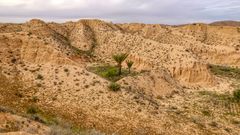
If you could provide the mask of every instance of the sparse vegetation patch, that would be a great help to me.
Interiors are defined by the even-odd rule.
[[[121,87],[119,84],[115,83],[111,83],[108,87],[111,91],[119,91]]]
[[[38,80],[43,80],[45,78],[40,74],[38,74],[37,77]]]
[[[131,71],[133,72],[129,73],[129,71],[125,69],[122,69],[121,74],[120,76],[118,72],[118,67],[107,65],[104,66],[89,67],[88,69],[89,71],[94,73],[110,81],[116,82],[117,81],[127,76],[134,76],[138,74],[138,72]]]
[[[216,74],[214,75],[224,76],[222,77],[227,77],[231,78],[240,79],[240,69],[238,68],[229,67],[225,66],[211,65],[209,65],[209,67],[212,73]]]
[[[113,60],[118,64],[115,66],[108,65],[93,67],[89,67],[88,70],[110,81],[116,82],[117,81],[125,77],[130,75],[131,76],[137,75],[137,72],[131,72],[132,64],[133,66],[134,62],[129,60],[125,62],[127,63],[126,64],[128,68],[129,69],[123,69],[122,64],[126,59],[128,56],[128,54],[126,53],[119,53],[121,54],[116,54],[112,56]]]
[[[27,113],[30,114],[35,114],[39,112],[39,109],[38,108],[34,106],[31,106],[27,108]]]
[[[240,89],[239,88],[237,89],[233,92],[233,97],[236,101],[240,102]]]
[[[216,92],[210,91],[200,91],[199,94],[203,96],[209,101],[209,103],[213,105],[213,108],[223,108],[221,109],[225,110],[225,114],[240,115],[240,103],[239,105],[240,97],[240,91],[239,89],[235,89],[232,94],[228,93],[222,94]],[[201,112],[205,115],[207,115],[207,112],[205,111]]]

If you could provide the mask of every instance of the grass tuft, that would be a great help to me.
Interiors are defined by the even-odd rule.
[[[122,69],[122,73],[120,76],[118,73],[118,68],[114,66],[107,65],[105,66],[89,67],[88,69],[89,71],[94,73],[110,81],[115,82],[127,76],[134,76],[138,74],[137,72],[133,72],[129,73],[129,71],[125,69]]]
[[[209,65],[209,67],[211,71],[213,74],[225,77],[231,78],[240,79],[240,69],[238,68],[229,67],[225,66],[213,65]]]
[[[236,89],[233,93],[233,97],[236,101],[240,102],[240,89]]]
[[[37,77],[38,80],[43,80],[45,78],[40,74],[38,74]]]
[[[119,91],[121,87],[119,84],[115,83],[111,83],[108,87],[111,91]]]

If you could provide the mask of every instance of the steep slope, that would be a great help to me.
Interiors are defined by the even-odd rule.
[[[133,24],[121,24],[120,26],[128,32],[135,34],[141,35],[146,38],[162,43],[169,44],[174,44],[183,47],[187,51],[195,55],[199,59],[208,63],[213,64],[228,65],[235,66],[239,66],[239,58],[240,33],[238,32],[238,28],[234,27],[228,27],[210,26],[203,24],[193,24],[175,27],[155,25]]]
[[[237,28],[233,27],[220,27],[216,26],[198,25],[190,25],[179,29],[181,29],[180,31],[186,34],[190,35],[194,37],[199,41],[204,44],[206,44],[206,50],[203,50],[204,53],[200,53],[203,57],[203,59],[208,61],[209,63],[214,64],[228,65],[235,66],[240,66],[239,60],[240,60],[239,52],[240,40],[240,34]],[[205,47],[200,47],[203,48]]]
[[[36,122],[32,120],[19,116],[8,113],[0,112],[0,134],[3,135],[39,135],[45,135],[50,134],[50,128],[38,122]]]
[[[94,54],[97,61],[102,61],[106,63],[114,63],[111,58],[112,54],[119,52],[127,52],[131,55],[129,58],[133,60],[136,64],[134,65],[135,69],[142,70],[146,70],[158,68],[162,68],[161,67],[172,70],[172,68],[178,69],[181,67],[181,70],[186,70],[187,74],[185,79],[180,80],[184,83],[189,84],[204,84],[208,85],[209,84],[213,84],[213,82],[208,80],[214,80],[208,72],[207,67],[201,64],[198,64],[198,60],[192,56],[190,52],[186,52],[183,47],[176,46],[174,44],[170,46],[166,44],[164,44],[148,39],[146,39],[142,36],[134,35],[130,33],[123,32],[123,30],[118,27],[115,27],[105,23],[99,22],[89,23],[89,27],[99,28],[94,30],[95,36],[95,41],[98,43],[96,44]],[[204,77],[194,80],[195,79],[190,79],[193,74],[200,76],[203,74],[192,69],[193,65],[199,66],[199,69],[204,69],[201,71],[207,73],[203,73]],[[169,72],[174,76],[184,76],[184,74],[178,75],[177,71],[175,72]],[[188,68],[186,63],[191,63]],[[185,68],[180,66],[185,64]],[[170,60],[169,57],[173,57]],[[93,21],[88,21],[91,22]]]
[[[74,52],[82,49],[74,43],[79,43],[78,39],[72,38],[75,29],[71,31],[69,26],[58,26],[61,24],[47,24],[39,20],[33,20],[25,24],[20,25],[22,29],[17,32],[8,32],[11,30],[2,31],[0,35],[0,43],[1,51],[0,55],[1,61],[1,97],[0,104],[16,109],[19,111],[26,111],[25,108],[32,104],[31,100],[34,96],[38,99],[35,105],[48,113],[57,115],[65,118],[83,127],[100,129],[106,132],[111,132],[119,130],[119,124],[124,125],[129,125],[128,127],[122,126],[126,129],[118,132],[127,133],[137,133],[137,125],[142,125],[144,122],[149,120],[145,117],[141,117],[150,115],[149,111],[158,111],[158,102],[150,98],[153,97],[171,95],[173,90],[178,91],[177,87],[172,78],[167,75],[161,73],[161,78],[168,76],[169,80],[163,79],[160,82],[156,76],[155,79],[148,79],[147,83],[152,83],[156,79],[160,86],[167,88],[166,92],[158,90],[159,86],[153,86],[156,92],[154,95],[149,88],[142,89],[123,87],[119,93],[113,93],[108,90],[108,85],[110,82],[86,70],[83,66],[88,63],[84,60],[79,62],[75,59],[81,59],[83,54]],[[99,43],[94,50],[95,59],[110,60],[112,53],[104,54],[101,55],[102,50],[98,49],[103,47],[101,38],[103,33],[111,34],[116,29],[118,34],[123,35],[117,28],[111,27],[111,25],[100,21],[79,21],[76,25],[81,23],[91,34],[86,37],[96,35],[96,39],[89,39]],[[145,132],[155,132],[151,127]],[[14,84],[19,84],[22,86],[10,87]],[[144,112],[137,113],[140,107]],[[53,29],[60,27],[58,31]],[[115,48],[115,52],[120,51]],[[136,79],[140,83],[141,79]],[[154,118],[151,123],[155,123]],[[74,50],[71,45],[75,46]],[[78,57],[73,59],[73,56]],[[9,95],[13,96],[11,99]],[[134,84],[130,84],[132,87]],[[14,93],[20,93],[20,95]],[[133,118],[131,121],[129,118]],[[19,89],[14,88],[19,87]]]

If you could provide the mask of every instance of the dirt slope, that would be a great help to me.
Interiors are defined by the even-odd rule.
[[[109,23],[99,20],[81,20],[77,22],[68,22],[60,24],[56,23],[48,23],[35,19],[22,24],[0,24],[0,31],[0,105],[7,106],[22,112],[26,112],[26,108],[33,104],[45,112],[68,120],[81,127],[100,130],[106,133],[134,134],[228,134],[226,127],[230,129],[229,134],[235,134],[239,131],[238,127],[229,121],[225,121],[222,117],[221,110],[217,108],[213,113],[216,117],[216,121],[221,125],[218,131],[207,124],[211,121],[201,114],[202,104],[198,103],[199,97],[198,91],[208,89],[229,92],[233,89],[231,85],[231,81],[220,79],[211,73],[209,69],[209,64],[216,64],[240,67],[240,34],[237,27],[213,26],[202,24],[191,24],[177,27],[169,26],[141,24],[117,24]],[[111,55],[120,52],[129,53],[128,60],[134,61],[133,71],[137,73],[135,76],[128,76],[116,82],[122,86],[120,91],[116,92],[110,91],[108,87],[111,82],[89,71],[87,67],[94,63],[115,65]],[[200,119],[202,126],[192,120],[196,117]],[[194,113],[194,104],[198,105],[196,110]],[[32,102],[32,98],[37,98],[36,102]],[[189,103],[189,108],[184,105]],[[209,101],[203,100],[203,104]],[[185,99],[189,96],[189,100]]]
[[[50,134],[50,128],[40,123],[24,118],[19,116],[1,112],[0,114],[0,134],[3,135],[34,135],[32,134],[39,135]],[[2,132],[7,132],[5,133],[1,133]]]

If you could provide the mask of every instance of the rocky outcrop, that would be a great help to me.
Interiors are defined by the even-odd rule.
[[[81,50],[86,51],[91,51],[91,49],[95,47],[97,43],[94,31],[93,30],[90,25],[89,25],[87,21],[80,21],[75,24],[74,25],[74,29],[70,32],[69,37],[69,41],[70,41],[72,46],[76,47]]]
[[[59,64],[63,65],[68,64],[73,64],[73,63],[67,56],[56,50],[50,46],[46,45],[40,41],[29,40],[28,42],[23,42],[21,49],[21,57],[23,61],[26,61],[30,63],[41,64],[51,63],[52,64]]]
[[[135,77],[128,77],[118,81],[122,86],[128,88],[126,89],[131,89],[136,91],[140,93],[144,93],[147,95],[157,97],[169,96],[175,93],[181,92],[182,89],[180,84],[172,78],[172,77],[167,71],[161,70],[156,70],[152,71],[141,71],[144,72],[143,74]]]
[[[206,64],[202,64],[198,62],[194,62],[193,64],[187,65],[182,65],[172,67],[169,71],[170,71],[171,75],[175,78],[181,82],[179,83],[187,86],[190,85],[209,86],[214,86],[214,85],[216,82],[213,75],[209,72],[208,67]]]
[[[73,62],[65,55],[61,52],[55,49],[50,45],[49,44],[45,44],[44,41],[40,40],[36,38],[32,38],[30,39],[26,36],[20,36],[16,38],[11,36],[10,36],[3,38],[0,39],[1,41],[1,47],[2,55],[9,55],[10,58],[7,60],[13,62],[18,60],[27,62],[31,63],[40,64],[46,63],[59,64],[71,64],[75,63]],[[2,61],[4,60],[3,58]]]
[[[152,68],[153,70],[153,64],[149,61],[146,59],[140,57],[133,54],[131,54],[129,55],[127,60],[133,61],[134,63],[133,68],[138,71],[145,71],[143,70],[148,71],[146,70],[150,71]]]

